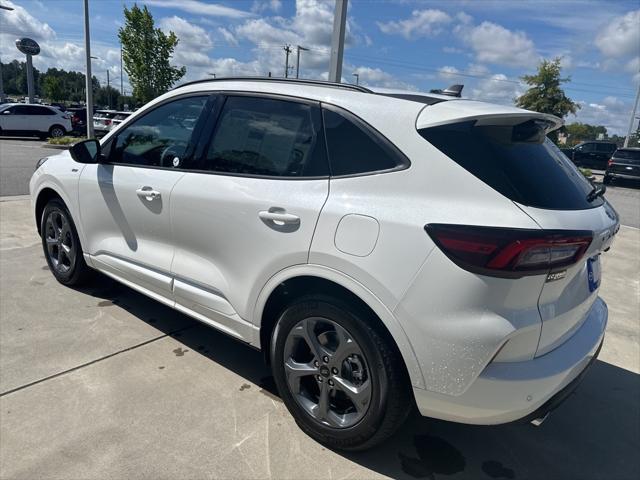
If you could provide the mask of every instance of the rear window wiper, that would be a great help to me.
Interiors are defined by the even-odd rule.
[[[588,194],[586,198],[588,202],[592,202],[594,200],[598,197],[602,196],[606,191],[606,186],[604,185],[594,185],[592,189]]]

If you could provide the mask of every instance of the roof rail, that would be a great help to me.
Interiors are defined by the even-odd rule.
[[[269,82],[283,83],[302,84],[344,89],[366,93],[375,93],[367,88],[362,86],[350,84],[307,79],[299,79],[276,77],[248,76],[240,76],[238,77],[221,77],[196,80],[184,83],[173,88],[172,90],[190,85],[209,82],[226,81],[246,81]]]

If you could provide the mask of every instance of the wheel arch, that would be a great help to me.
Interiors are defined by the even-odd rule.
[[[41,226],[42,214],[46,205],[51,199],[55,198],[59,199],[68,207],[67,203],[57,191],[50,187],[43,187],[38,193],[34,207],[34,213],[38,234],[41,234]]]
[[[269,361],[269,346],[276,321],[285,306],[299,296],[312,293],[322,293],[353,302],[367,313],[379,327],[379,331],[388,338],[399,353],[413,387],[424,388],[424,380],[415,354],[407,336],[392,312],[369,290],[354,279],[336,270],[318,265],[300,265],[281,271],[270,279],[259,294],[254,313],[255,324],[259,329],[259,334],[254,343],[265,354],[265,361]]]

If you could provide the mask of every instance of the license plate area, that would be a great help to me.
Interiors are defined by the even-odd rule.
[[[601,274],[601,270],[600,266],[599,255],[587,259],[587,277],[589,289],[590,292],[597,290],[600,284]]]

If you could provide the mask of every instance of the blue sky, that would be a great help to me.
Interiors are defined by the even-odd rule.
[[[362,84],[425,90],[464,82],[466,96],[508,104],[525,89],[519,80],[520,75],[534,72],[540,59],[561,56],[565,73],[572,78],[565,88],[568,95],[582,106],[576,118],[580,121],[605,125],[613,133],[625,133],[636,88],[640,79],[640,1],[544,0],[535,1],[469,0],[432,1],[428,0],[349,0],[347,42],[343,72],[344,81],[355,81],[354,73],[358,73]],[[309,78],[327,78],[334,0],[148,0],[136,2],[148,6],[160,28],[173,31],[181,38],[172,63],[187,66],[187,79],[203,78],[209,73],[223,75],[284,75],[285,44],[310,48],[302,53],[301,76]],[[30,36],[40,42],[43,53],[33,61],[40,70],[50,67],[83,70],[83,25],[82,0],[0,0],[0,4],[14,6],[14,12],[0,11],[0,55],[3,62],[22,57],[12,44],[18,35]],[[134,4],[127,0],[90,0],[92,47],[94,73],[104,83],[109,69],[114,86],[119,87],[119,49],[117,31],[123,20],[122,7]],[[130,90],[125,74],[124,90]],[[295,53],[290,62],[295,65]]]

